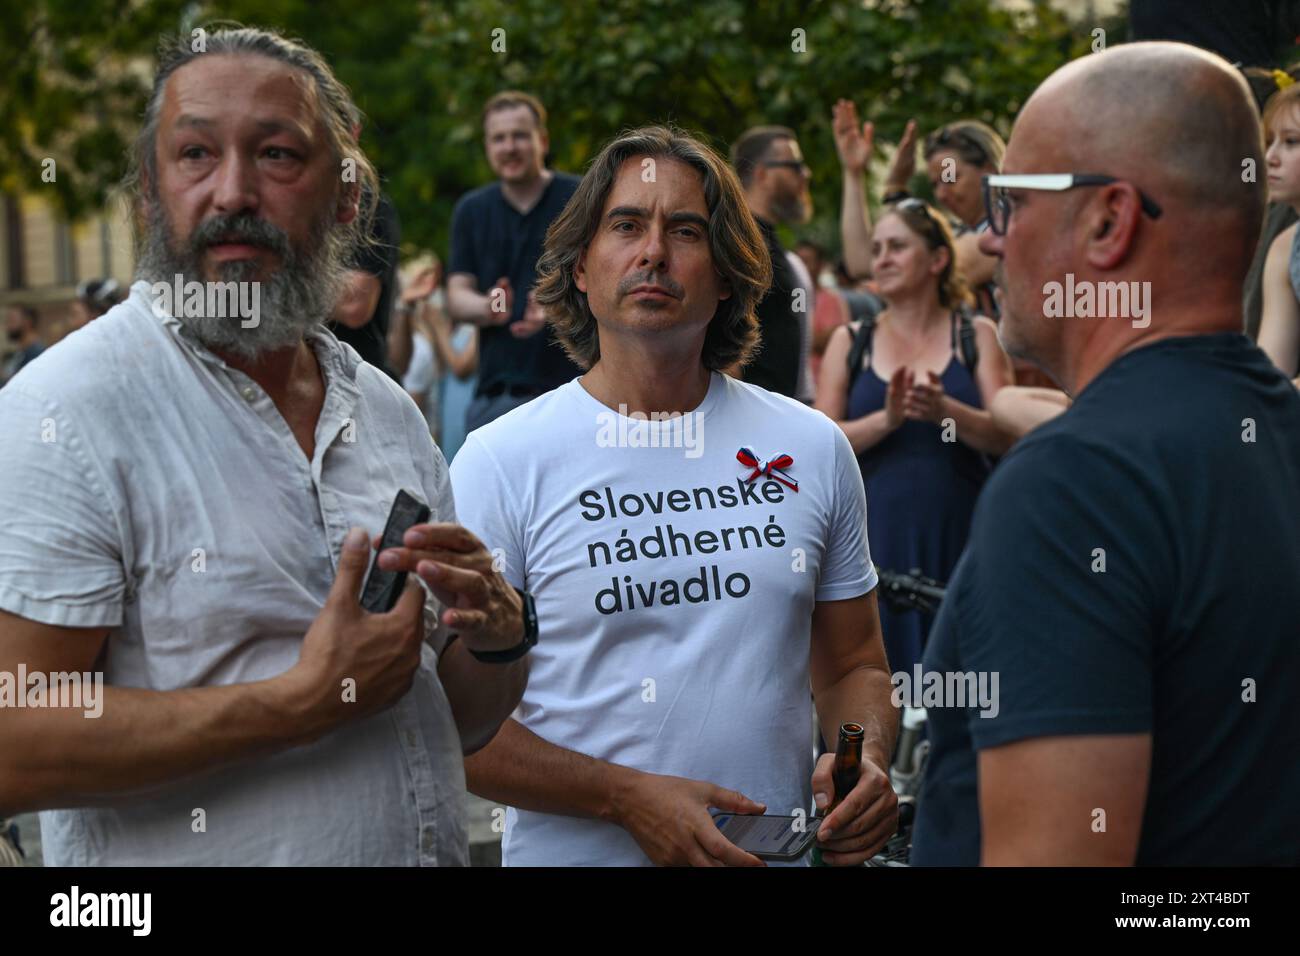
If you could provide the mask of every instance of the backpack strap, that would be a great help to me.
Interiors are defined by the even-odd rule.
[[[973,373],[977,365],[979,356],[973,319],[967,310],[954,310],[954,320],[952,328],[953,348],[958,351],[962,364]]]
[[[863,370],[864,360],[870,362],[871,347],[876,321],[876,314],[867,314],[857,324],[857,328],[853,335],[852,342],[848,357],[849,390],[851,391],[858,375]]]

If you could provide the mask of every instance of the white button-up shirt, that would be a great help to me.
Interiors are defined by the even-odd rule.
[[[416,407],[395,383],[326,331],[309,336],[327,386],[310,462],[267,393],[191,338],[176,319],[153,311],[148,284],[140,282],[127,301],[50,349],[0,391],[0,610],[54,626],[111,629],[99,667],[107,684],[163,691],[259,681],[289,670],[330,589],[343,539],[352,525],[379,534],[397,490],[404,488],[430,505],[433,521],[455,521],[446,465]],[[41,814],[45,859],[51,865],[155,864],[447,865],[468,863],[462,745],[435,666],[446,635],[432,626],[413,689],[389,710],[344,725],[314,742],[97,808],[58,810]],[[436,606],[430,597],[425,622],[436,622]]]

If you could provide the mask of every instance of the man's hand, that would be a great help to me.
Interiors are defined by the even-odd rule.
[[[513,293],[509,279],[503,276],[499,278],[486,295],[486,314],[490,325],[503,325],[509,322],[513,307]]]
[[[529,291],[524,314],[520,320],[510,325],[510,333],[517,338],[527,338],[537,333],[545,326],[546,316],[541,306],[537,304],[532,291]]]
[[[885,187],[886,194],[906,189],[916,169],[916,149],[917,127],[916,121],[912,118],[907,124],[886,176]]]
[[[837,151],[841,165],[846,172],[861,175],[866,169],[871,157],[873,145],[873,126],[871,122],[862,123],[860,130],[856,108],[852,101],[845,99],[839,99],[833,107],[833,132]]]
[[[339,558],[337,574],[325,604],[303,639],[298,662],[280,678],[316,729],[322,733],[347,720],[375,713],[396,703],[410,689],[422,655],[424,591],[412,580],[391,611],[380,615],[363,611],[358,599],[370,556],[364,531],[354,528],[348,535]],[[344,701],[344,680],[355,680],[355,702]]]
[[[908,419],[940,423],[944,416],[943,398],[945,394],[941,378],[931,370],[927,370],[928,382],[915,382],[908,388],[905,404],[905,414]]]
[[[898,830],[897,798],[886,772],[864,757],[858,782],[837,807],[821,821],[816,840],[823,849],[823,861],[831,865],[857,866],[879,851]],[[812,786],[817,807],[822,810],[836,799],[832,775],[835,754],[826,752],[819,760],[812,775]]]
[[[493,557],[475,535],[458,524],[416,524],[405,533],[402,547],[382,550],[377,559],[382,569],[415,573],[426,583],[444,607],[441,623],[459,633],[469,650],[484,652],[507,650],[517,646],[523,640],[523,605],[518,593],[493,566]]]
[[[671,776],[631,771],[630,783],[616,801],[615,822],[626,830],[654,864],[664,866],[765,866],[762,860],[741,850],[724,837],[708,811],[710,807],[743,814],[764,813],[765,807],[738,793],[707,782]]]

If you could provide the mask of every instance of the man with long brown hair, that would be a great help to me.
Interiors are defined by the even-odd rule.
[[[547,237],[536,294],[558,337],[587,374],[471,433],[451,470],[461,517],[495,555],[506,579],[534,593],[542,631],[522,705],[489,745],[465,764],[474,792],[509,805],[502,858],[505,865],[757,864],[715,827],[708,809],[794,816],[844,798],[818,830],[828,863],[858,864],[897,828],[896,802],[886,771],[896,729],[866,542],[864,491],[849,443],[831,421],[795,401],[721,373],[748,357],[758,338],[754,308],[771,281],[766,247],[734,173],[711,148],[673,129],[650,127],[627,132],[604,147]],[[826,740],[847,720],[867,727],[861,782],[847,794],[833,792],[828,754],[814,771],[809,740],[809,684]]]

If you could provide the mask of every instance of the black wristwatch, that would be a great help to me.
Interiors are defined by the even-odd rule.
[[[523,638],[520,643],[509,649],[498,651],[477,651],[470,649],[470,653],[478,660],[485,663],[507,663],[522,658],[538,641],[538,620],[533,596],[528,592],[515,588],[521,599],[523,606],[522,610],[524,629]]]
[[[901,188],[887,193],[882,197],[881,204],[892,204],[911,197],[910,192],[905,188]]]

